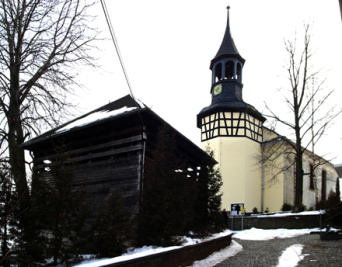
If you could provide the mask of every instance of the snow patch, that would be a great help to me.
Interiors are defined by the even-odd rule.
[[[207,238],[201,239],[197,239],[186,237],[184,237],[184,241],[182,246],[163,247],[159,247],[145,246],[141,248],[137,248],[131,249],[126,253],[120,256],[114,258],[106,259],[94,259],[85,261],[82,263],[73,267],[97,267],[120,262],[151,255],[156,254],[163,252],[172,250],[186,246],[192,245],[206,241],[229,235],[232,233],[229,229],[220,233],[215,234]]]
[[[259,218],[268,217],[284,217],[288,216],[305,215],[311,215],[324,214],[325,212],[324,210],[320,210],[318,211],[307,211],[296,213],[289,212],[279,213],[272,214],[266,215],[261,215],[255,216]]]
[[[300,244],[294,244],[286,249],[279,258],[279,261],[277,267],[293,267],[298,265],[298,263],[306,256],[301,254],[304,246]]]
[[[192,266],[193,267],[202,267],[213,266],[223,261],[222,260],[222,259],[226,259],[230,257],[234,256],[243,250],[243,247],[239,244],[236,241],[232,240],[231,244],[225,248],[219,251],[212,254],[205,259],[199,261],[195,261]]]
[[[296,237],[301,235],[310,234],[311,231],[319,231],[319,228],[311,229],[272,229],[266,230],[262,229],[252,228],[248,230],[236,231],[232,231],[236,234],[233,235],[234,238],[244,240],[253,240],[255,241],[268,240],[276,238],[289,238]]]
[[[229,230],[219,233],[205,239],[195,239],[187,237],[184,240],[183,246],[191,245],[228,235],[234,232],[233,238],[247,240],[268,240],[276,238],[290,238],[302,235],[308,234],[313,231],[319,231],[319,228],[309,229],[281,229],[267,230],[252,228],[253,229],[232,232]],[[109,259],[95,259],[90,261],[86,261],[74,267],[88,267],[103,266],[107,264],[133,259],[166,251],[182,247],[176,247],[161,248],[146,246],[145,247],[133,249],[121,256]],[[231,245],[219,251],[212,254],[205,259],[193,263],[192,267],[212,266],[221,262],[237,254],[243,250],[242,246],[232,239]],[[290,266],[296,266],[299,261],[303,259],[305,255],[301,254],[302,249],[299,244],[295,246],[292,246],[285,250],[279,260],[278,267]],[[291,260],[291,265],[282,265],[289,262],[286,257],[295,258],[296,256],[296,260]],[[288,256],[291,252],[296,254],[290,254],[293,256]]]
[[[137,108],[135,107],[128,107],[126,106],[119,109],[111,111],[100,111],[93,113],[92,113],[65,126],[57,130],[56,133],[64,132],[76,127],[80,127],[94,122],[119,115],[133,110]]]

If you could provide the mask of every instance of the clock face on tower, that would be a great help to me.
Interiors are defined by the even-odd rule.
[[[220,84],[216,85],[213,89],[213,95],[215,96],[221,93],[222,91],[222,84]]]

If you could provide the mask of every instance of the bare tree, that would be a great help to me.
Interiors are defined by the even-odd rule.
[[[294,140],[282,137],[280,142],[285,142],[287,146],[285,153],[292,156],[292,162],[284,168],[291,167],[295,169],[295,206],[299,207],[302,203],[303,187],[303,177],[305,174],[303,170],[303,155],[307,153],[311,154],[314,169],[327,162],[322,157],[318,157],[313,153],[308,151],[309,147],[314,151],[315,144],[320,140],[332,122],[341,112],[332,107],[328,107],[327,101],[334,91],[325,89],[325,79],[322,79],[319,71],[314,70],[310,64],[312,58],[310,28],[308,24],[304,28],[304,46],[302,51],[298,55],[296,41],[285,41],[285,46],[288,57],[288,62],[286,68],[290,84],[289,89],[282,89],[287,106],[292,118],[285,118],[281,117],[266,104],[266,108],[270,113],[268,117],[289,128],[294,136]]]
[[[29,136],[37,135],[44,126],[54,126],[59,122],[61,117],[73,105],[66,100],[76,82],[77,68],[80,64],[92,64],[92,59],[89,54],[92,41],[97,38],[97,31],[90,26],[93,18],[86,11],[94,3],[89,3],[85,0],[0,0],[0,119],[0,137],[1,153],[9,156],[9,161],[18,193],[24,196],[25,203],[29,203],[29,195],[25,170],[25,158],[24,151],[20,146]]]

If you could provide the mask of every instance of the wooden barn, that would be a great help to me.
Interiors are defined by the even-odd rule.
[[[76,165],[75,176],[76,184],[82,186],[91,197],[92,208],[97,209],[102,205],[103,201],[107,199],[112,190],[119,189],[127,206],[131,209],[132,213],[137,213],[139,206],[139,202],[144,183],[144,168],[145,160],[149,158],[156,138],[156,134],[159,128],[164,125],[173,133],[175,140],[177,157],[187,162],[187,167],[184,171],[185,177],[196,176],[203,157],[210,157],[201,149],[167,123],[149,108],[139,101],[128,95],[124,97],[99,108],[39,136],[23,144],[24,149],[29,150],[33,158],[33,169],[38,172],[49,171],[49,164],[53,164],[54,159],[63,155]],[[67,148],[63,153],[55,153],[55,147],[62,144]]]

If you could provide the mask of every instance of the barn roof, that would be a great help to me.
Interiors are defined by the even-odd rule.
[[[106,121],[128,115],[138,110],[143,110],[147,108],[145,104],[144,104],[138,100],[134,100],[130,95],[127,95],[115,101],[98,108],[92,111],[74,119],[48,131],[43,134],[28,141],[23,144],[22,143],[22,147],[29,150],[31,146],[44,140],[47,140],[59,136],[63,135],[69,132],[79,131],[84,128],[93,126]]]
[[[122,120],[128,121],[133,116],[137,116],[145,120],[144,122],[152,124],[156,127],[156,124],[166,124],[175,131],[175,132],[182,144],[186,145],[191,150],[199,155],[205,153],[205,152],[190,140],[166,122],[143,103],[140,101],[131,97],[129,94],[119,99],[74,119],[53,129],[22,144],[23,149],[34,151],[36,147],[41,146],[47,142],[85,130],[94,127],[103,125],[106,123],[114,123],[117,121]]]

